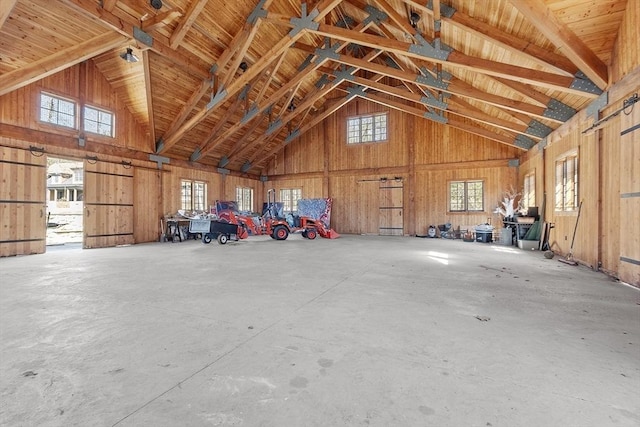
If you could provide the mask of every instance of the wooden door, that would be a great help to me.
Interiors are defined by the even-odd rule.
[[[620,258],[619,279],[627,283],[640,286],[640,221],[638,221],[638,212],[640,212],[640,108],[636,105],[631,115],[621,114],[620,170]]]
[[[133,225],[134,211],[133,207],[134,193],[134,183],[133,168],[124,165],[104,162],[91,162],[85,161],[84,218],[84,248],[91,248],[108,247],[134,243]]]
[[[46,157],[41,153],[33,153],[28,150],[0,147],[0,256],[8,256],[44,253],[46,242],[46,164]]]
[[[136,243],[160,241],[160,225],[162,198],[160,189],[161,183],[161,174],[160,170],[155,170],[139,168],[135,168],[134,177],[134,229],[134,237]]]
[[[380,181],[379,188],[379,235],[390,235],[399,236],[403,235],[403,182],[399,180],[388,180],[384,181]]]

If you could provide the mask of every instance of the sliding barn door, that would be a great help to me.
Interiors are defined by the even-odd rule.
[[[640,223],[638,217],[640,210],[640,110],[637,105],[629,115],[621,114],[620,167],[620,224],[620,260],[619,277],[622,281],[640,286]]]
[[[84,228],[85,232],[84,243],[84,248],[91,248],[108,247],[134,243],[133,231],[134,183],[133,168],[117,164],[102,162],[91,163],[85,160],[84,221]]]
[[[388,235],[399,236],[403,235],[403,181],[388,180],[386,181],[380,181],[379,188],[379,235]]]
[[[0,256],[7,256],[44,253],[46,242],[46,212],[46,156],[39,152],[37,156],[26,150],[0,147]]]

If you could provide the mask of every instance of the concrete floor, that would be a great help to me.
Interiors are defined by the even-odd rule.
[[[0,259],[0,424],[4,426],[550,426],[640,426],[640,291],[583,267],[572,267],[543,257],[541,253],[484,243],[397,237],[347,236],[337,240],[307,240],[295,235],[282,242],[260,237],[222,246],[194,241],[91,250],[52,248],[44,255]]]

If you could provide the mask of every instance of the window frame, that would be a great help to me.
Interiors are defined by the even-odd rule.
[[[238,211],[243,212],[254,212],[254,190],[252,187],[248,187],[236,186],[236,202],[238,207]],[[245,206],[247,203],[247,197],[248,197],[248,201],[249,207]]]
[[[279,190],[279,194],[280,200],[283,204],[283,212],[298,213],[298,201],[302,199],[302,190],[301,186],[296,188],[283,188]],[[286,197],[282,196],[286,195]]]
[[[538,206],[536,204],[536,176],[535,169],[526,174],[523,179],[522,207],[527,208]]]
[[[468,180],[453,180],[449,181],[448,190],[449,195],[448,212],[450,213],[485,212],[485,202],[484,179],[470,179]],[[469,208],[471,196],[470,191],[470,184],[480,184],[480,209],[471,209]],[[453,209],[453,203],[454,199],[452,193],[453,185],[456,185],[461,188],[461,194],[456,197],[459,209]]]
[[[204,181],[185,179],[180,179],[180,205],[182,210],[191,211],[207,211],[207,193],[208,183]],[[188,192],[184,191],[188,189]]]
[[[78,129],[78,103],[73,99],[61,96],[45,91],[40,91],[38,106],[38,121],[41,123],[67,129],[76,130]],[[62,102],[70,104],[73,106],[73,115],[59,111],[59,109],[47,108],[43,105],[44,97],[51,98],[52,101],[58,101],[58,105]],[[72,119],[73,125],[68,125],[61,123],[57,118],[55,122],[48,120],[43,120],[43,111],[49,111],[50,116],[54,111],[57,116],[61,114],[65,116],[70,116]]]
[[[84,131],[93,135],[101,136],[105,137],[114,138],[115,136],[115,113],[110,110],[89,104],[82,105],[82,127]],[[96,132],[87,129],[87,109],[95,111],[98,115],[98,121],[90,120],[89,121],[96,123],[97,130]],[[99,120],[101,112],[103,114],[108,114],[110,117],[109,130],[109,134],[101,133],[100,130],[100,124],[104,124]]]
[[[365,115],[351,116],[346,118],[346,141],[347,145],[353,145],[373,143],[380,143],[388,141],[389,120],[389,116],[388,112],[379,112]],[[362,125],[365,120],[371,120],[370,127],[371,125],[370,133],[364,134]],[[384,126],[380,125],[380,121],[378,121],[380,117],[384,117]],[[357,121],[357,130],[355,125],[355,123]]]
[[[577,211],[579,204],[579,154],[577,150],[573,150],[556,158],[555,163],[555,184],[554,207],[555,212],[573,212]]]

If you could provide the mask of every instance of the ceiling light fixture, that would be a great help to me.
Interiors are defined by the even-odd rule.
[[[134,63],[139,61],[139,59],[135,54],[134,56],[132,48],[127,48],[125,53],[123,53],[119,56],[124,60],[129,63]]]
[[[419,14],[413,11],[413,12],[410,13],[410,20],[411,24],[414,29],[416,28],[419,21],[420,21],[421,17]]]
[[[162,0],[150,0],[150,4],[154,9],[158,10],[162,8]]]
[[[244,72],[248,69],[248,64],[244,61],[239,64],[239,68]]]

